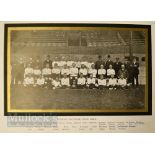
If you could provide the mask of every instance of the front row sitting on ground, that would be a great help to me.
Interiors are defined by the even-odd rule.
[[[31,74],[29,74],[25,77],[24,82],[24,87],[31,87],[46,88],[59,89],[57,88],[67,89],[71,88],[72,89],[98,89],[102,90],[107,88],[111,90],[112,89],[125,89],[128,87],[127,80],[128,79],[124,78],[123,74],[118,78],[119,79],[115,78],[113,74],[108,79],[104,78],[104,76],[103,74],[98,77],[100,78],[94,78],[92,73],[88,78],[85,78],[83,74],[81,72],[80,76],[75,78],[71,77],[69,78],[66,73],[65,73],[61,79],[58,77],[57,77],[53,79],[51,77],[39,75],[39,76],[34,78]]]

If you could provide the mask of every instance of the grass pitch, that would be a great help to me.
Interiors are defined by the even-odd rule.
[[[109,89],[104,90],[92,89],[94,90],[86,89],[63,89],[51,90],[43,88],[38,89],[34,88],[26,88],[19,86],[15,86],[11,88],[11,108],[20,109],[115,109],[140,109],[144,108],[145,94],[145,88],[144,86],[140,86],[137,88],[130,88],[126,90],[107,90]]]

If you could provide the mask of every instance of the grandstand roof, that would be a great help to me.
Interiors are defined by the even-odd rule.
[[[126,31],[113,31],[109,30],[95,31],[59,31],[53,30],[55,31],[49,30],[38,30],[36,31],[29,30],[25,31],[13,31],[12,34],[12,40],[14,44],[22,46],[72,46],[78,46],[97,47],[109,47],[114,46],[127,45],[131,43],[131,40],[133,45],[144,45],[144,32],[142,31],[132,31],[134,32]]]
[[[122,53],[122,54],[131,52],[130,51],[130,47],[132,46],[132,53],[140,53],[144,54],[145,52],[145,35],[143,31],[132,31],[132,32],[127,30],[123,31],[109,30],[87,30],[81,31],[65,30],[61,31],[55,30],[36,30],[38,31],[30,30],[23,30],[17,31],[15,30],[11,32],[11,38],[12,48],[13,52],[20,53],[36,53],[41,54],[45,53],[58,54],[110,54]]]

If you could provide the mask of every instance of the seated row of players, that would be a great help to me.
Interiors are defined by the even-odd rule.
[[[116,78],[119,75],[116,75],[115,70],[114,70],[112,65],[109,65],[109,69],[106,70],[103,65],[101,65],[99,70],[95,69],[95,64],[92,64],[90,69],[87,69],[84,64],[82,64],[80,69],[77,68],[75,63],[73,63],[71,68],[67,67],[67,65],[64,66],[64,68],[60,69],[56,63],[54,67],[52,70],[49,66],[49,64],[46,64],[46,67],[41,70],[39,67],[35,67],[34,70],[28,63],[28,65],[25,69],[24,77],[29,74],[31,74],[35,77],[39,77],[37,76],[42,75],[45,77],[52,77],[54,80],[57,77],[63,77],[63,76],[65,73],[68,77],[77,79],[78,76],[82,73],[85,78],[89,76],[91,73],[93,76],[93,78],[99,77],[100,75],[104,75],[106,77],[111,77],[111,75],[115,75]],[[123,69],[125,69],[125,65],[122,64],[121,67]]]
[[[123,74],[121,75],[119,79],[115,78],[113,74],[111,76],[109,79],[104,78],[104,75],[100,75],[100,78],[94,78],[92,73],[89,78],[85,78],[82,73],[81,73],[77,80],[74,80],[71,82],[69,77],[67,77],[67,74],[64,74],[63,78],[59,79],[57,76],[55,79],[49,78],[46,77],[46,78],[41,75],[35,80],[33,76],[30,74],[28,74],[24,80],[24,86],[27,87],[43,87],[56,89],[59,88],[71,88],[75,89],[77,88],[81,89],[86,88],[93,89],[97,88],[99,89],[103,89],[107,88],[112,89],[120,88],[123,89],[127,88],[128,84],[127,83],[127,79],[124,78]]]

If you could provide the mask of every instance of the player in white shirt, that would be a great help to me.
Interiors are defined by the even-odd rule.
[[[67,74],[62,75],[64,76],[61,80],[61,84],[62,88],[69,88],[70,86],[70,81],[68,77],[67,78]]]
[[[87,77],[88,73],[87,69],[86,69],[84,64],[82,64],[80,69],[79,70],[79,75],[82,73],[84,77]]]
[[[39,78],[41,74],[41,71],[38,65],[36,66],[35,67],[33,71],[34,75],[34,79],[36,82],[37,78]]]
[[[90,74],[90,76],[87,80],[87,86],[89,89],[93,89],[96,88],[95,83],[96,85],[96,80],[93,76],[93,74]]]
[[[66,65],[67,65],[66,61],[60,61],[59,63],[59,67],[62,68]]]
[[[57,79],[52,80],[52,83],[53,89],[57,89],[61,87],[61,83],[58,77],[55,78]]]
[[[45,79],[45,87],[48,88],[49,88],[51,83],[51,79],[52,69],[50,67],[48,63],[47,63],[45,68],[44,69],[43,67],[42,74]]]
[[[87,66],[86,66],[89,70],[91,67],[94,63],[95,62],[88,62]]]
[[[72,64],[75,62],[71,60],[67,61],[66,63],[68,67],[72,67]]]
[[[44,77],[51,78],[52,69],[49,67],[49,64],[46,64],[46,67],[42,69],[42,74]]]
[[[122,74],[118,80],[118,87],[122,89],[127,88],[127,78],[126,80]]]
[[[70,82],[72,86],[74,80],[75,84],[77,81],[78,72],[79,72],[78,68],[77,68],[75,63],[73,63],[71,68],[70,69]]]
[[[45,83],[45,79],[41,74],[38,79],[37,77],[36,84],[35,83],[36,87],[44,87]]]
[[[83,74],[81,73],[79,78],[77,80],[77,87],[81,89],[85,88],[86,84],[86,80],[83,76]]]
[[[24,87],[33,87],[34,83],[34,79],[32,75],[29,73],[29,75],[28,73],[24,79],[24,83],[23,81]]]
[[[98,85],[98,88],[102,90],[102,89],[106,88],[107,82],[107,80],[105,79],[103,74],[101,74],[99,79],[97,80],[98,82],[97,87]]]
[[[65,67],[61,69],[61,74],[63,77],[65,73],[68,77],[70,75],[70,71],[66,63],[64,66]]]
[[[31,68],[31,64],[28,64],[26,68],[25,67],[24,77],[29,74],[33,75],[34,71],[32,67]]]
[[[70,77],[73,78],[73,77],[77,78],[78,74],[78,68],[77,68],[75,63],[73,63],[71,68],[70,69]]]
[[[92,64],[90,69],[88,71],[89,76],[91,74],[92,74],[94,79],[95,77],[96,79],[97,71],[95,68],[95,64]]]
[[[66,58],[62,56],[60,59],[61,59],[59,62],[59,67],[62,68],[66,65],[67,65],[67,63],[65,59]]]
[[[108,85],[109,89],[116,89],[117,85],[117,80],[118,79],[114,78],[114,73],[113,75],[112,73],[111,78],[109,78]]]
[[[98,77],[100,77],[100,75],[104,75],[105,77],[106,73],[106,69],[104,69],[104,65],[101,65],[99,70],[98,68]]]
[[[81,63],[80,58],[76,57],[75,56],[74,62],[75,60],[76,66],[79,70],[81,67]]]
[[[52,71],[52,78],[55,79],[58,77],[59,79],[60,75],[60,71],[61,72],[60,68],[59,68],[57,63],[55,63],[53,68]]]
[[[107,68],[107,77],[110,78],[112,74],[113,75],[115,76],[115,70],[114,70],[112,65],[110,63],[109,68],[108,70]]]

